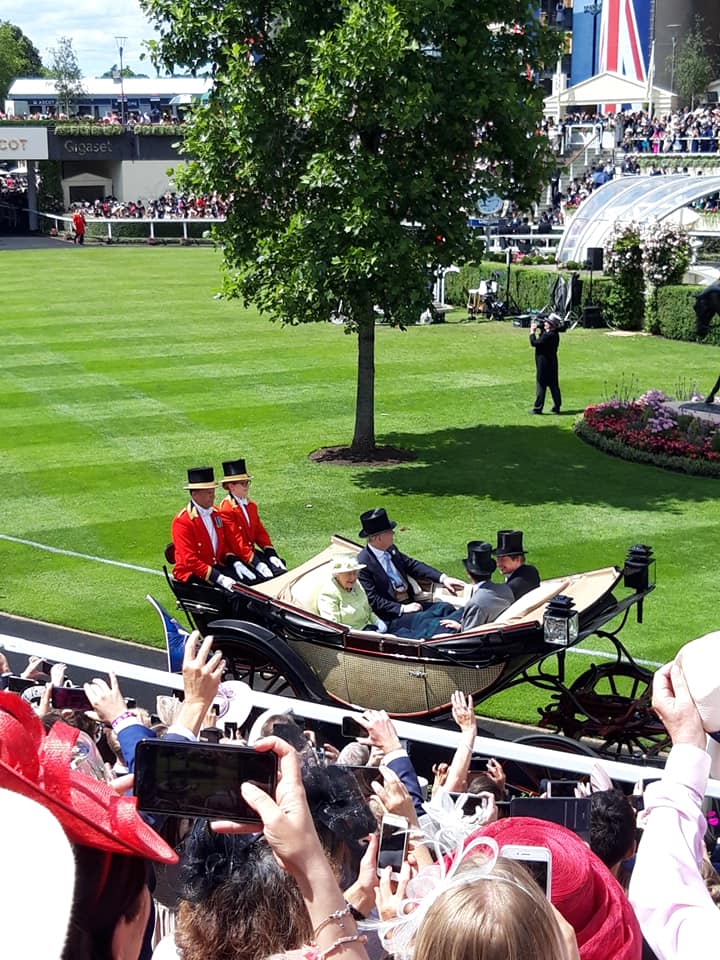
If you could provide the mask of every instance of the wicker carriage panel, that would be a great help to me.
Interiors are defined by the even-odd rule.
[[[405,659],[395,659],[350,653],[309,643],[293,641],[292,646],[315,670],[330,694],[344,701],[375,709],[384,709],[395,715],[423,713],[449,703],[452,692],[458,689],[471,693],[483,690],[497,679],[506,667],[503,663],[476,669],[449,664],[443,665]]]

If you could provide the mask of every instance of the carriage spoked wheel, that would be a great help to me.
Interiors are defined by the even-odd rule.
[[[583,779],[582,775],[570,771],[562,765],[562,760],[558,758],[557,765],[538,764],[531,762],[509,760],[504,762],[507,786],[511,791],[538,795],[541,791],[541,781],[545,779]],[[597,752],[585,744],[559,734],[532,734],[516,739],[515,743],[554,750],[561,753],[597,757]]]
[[[223,679],[244,681],[253,691],[302,699],[306,691],[304,683],[279,662],[273,662],[269,656],[261,652],[247,649],[240,644],[225,640],[220,641],[227,665]]]
[[[653,710],[651,704],[652,672],[632,663],[607,663],[593,666],[574,681],[569,690],[569,697],[564,698],[564,716],[558,720],[565,735],[576,738],[589,737],[601,742],[598,751],[603,755],[618,759],[654,758],[669,745],[669,738],[664,726]]]

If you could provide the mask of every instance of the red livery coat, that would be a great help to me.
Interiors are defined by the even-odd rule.
[[[229,494],[222,501],[219,508],[223,519],[225,535],[230,551],[235,554],[246,564],[252,561],[256,545],[262,549],[272,546],[272,542],[267,531],[259,518],[257,506],[254,501],[248,501],[246,508],[249,517],[248,521],[242,508]]]
[[[222,518],[217,509],[213,508],[212,517],[217,535],[217,551],[214,550],[211,538],[200,514],[191,502],[176,515],[172,522],[171,535],[175,550],[175,564],[172,572],[176,579],[185,582],[193,575],[209,582],[213,566],[223,564],[230,551]]]

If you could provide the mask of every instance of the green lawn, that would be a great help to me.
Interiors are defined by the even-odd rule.
[[[4,252],[0,432],[5,483],[0,533],[66,550],[159,570],[172,516],[184,503],[185,468],[245,456],[255,480],[252,492],[280,551],[292,565],[320,549],[333,531],[355,538],[361,511],[381,503],[397,521],[400,547],[458,576],[467,539],[494,539],[497,528],[522,527],[531,559],[546,577],[621,562],[630,543],[649,543],[657,556],[658,589],[647,605],[644,626],[628,626],[623,635],[636,655],[662,661],[684,642],[714,627],[719,484],[608,458],[578,441],[571,431],[573,416],[634,376],[640,391],[653,386],[673,393],[681,379],[708,389],[718,375],[719,352],[710,347],[577,329],[562,338],[560,365],[566,417],[530,417],[535,375],[526,331],[495,323],[438,325],[401,331],[377,328],[377,441],[415,449],[417,461],[391,468],[349,468],[311,464],[306,455],[319,446],[350,441],[353,422],[356,339],[327,323],[282,329],[236,303],[212,298],[220,286],[220,257],[210,249],[59,248],[53,251]],[[158,642],[159,624],[143,599],[147,590],[171,603],[162,578],[0,540],[0,605],[5,611],[147,642]]]

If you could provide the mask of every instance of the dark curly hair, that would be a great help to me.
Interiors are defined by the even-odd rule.
[[[198,821],[186,843],[181,865],[182,901],[179,909],[175,939],[184,960],[259,960],[279,951],[296,948],[309,941],[312,935],[312,925],[295,880],[280,867],[262,835],[223,835],[213,833],[204,821]]]

